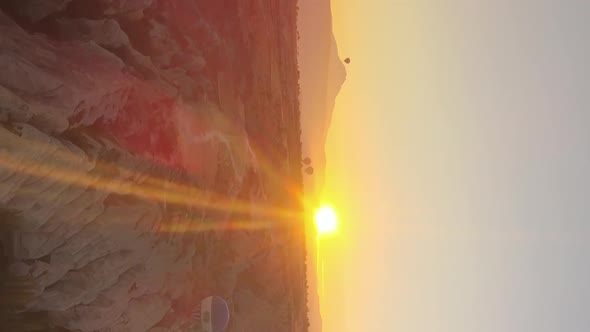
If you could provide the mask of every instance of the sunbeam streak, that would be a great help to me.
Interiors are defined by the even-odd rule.
[[[192,186],[134,171],[102,161],[87,161],[90,167],[80,167],[80,156],[64,150],[53,151],[50,158],[42,163],[28,156],[43,152],[44,144],[25,140],[11,135],[2,134],[12,141],[12,146],[18,147],[20,151],[28,150],[32,152],[18,155],[4,152],[0,156],[0,174],[9,172],[23,174],[40,179],[49,179],[72,185],[94,189],[122,195],[129,195],[142,199],[192,208],[201,208],[213,211],[222,211],[229,214],[234,213],[250,214],[258,218],[271,219],[275,222],[298,222],[302,219],[301,211],[281,208],[265,204],[256,203],[227,195],[222,195]],[[233,229],[256,228],[270,227],[268,222],[258,222],[246,225],[246,221],[218,227]],[[38,194],[31,189],[21,188],[20,195],[34,195]],[[210,226],[198,226],[202,228]]]

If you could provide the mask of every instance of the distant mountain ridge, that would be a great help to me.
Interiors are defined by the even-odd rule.
[[[300,4],[299,19],[299,31],[300,35],[299,50],[300,78],[301,90],[300,99],[302,122],[302,128],[303,154],[312,158],[315,173],[312,181],[305,181],[308,192],[321,192],[324,178],[325,156],[325,151],[324,147],[331,121],[337,95],[346,79],[346,71],[343,63],[338,53],[338,49],[332,29],[331,9],[328,1],[302,0]]]
[[[326,160],[325,145],[332,118],[336,99],[346,79],[346,72],[344,64],[339,56],[336,40],[333,33],[331,5],[329,0],[299,0],[298,28],[300,37],[299,41],[300,99],[303,155],[311,158],[314,169],[314,176],[307,176],[304,180],[306,198],[312,202],[319,202],[323,188]],[[310,331],[317,332],[322,330],[322,322],[320,308],[320,301],[317,291],[317,281],[315,256],[309,254],[307,259],[308,269],[308,284],[309,288],[308,303],[310,326]],[[307,236],[307,253],[315,252],[315,241],[311,240],[315,238],[315,231],[308,219]]]

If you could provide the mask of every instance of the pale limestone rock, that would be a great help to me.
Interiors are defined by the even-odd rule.
[[[118,318],[116,322],[111,326],[107,328],[101,329],[98,331],[105,332],[117,332],[121,331],[136,332],[143,332],[148,330],[157,324],[157,322],[161,320],[169,309],[171,304],[169,300],[161,296],[155,295],[146,295],[130,301],[126,312]]]
[[[0,86],[0,121],[8,122],[12,122],[23,123],[29,121],[33,116],[30,110],[30,105],[18,96],[9,90],[2,86]]]
[[[56,21],[56,29],[55,33],[58,38],[73,41],[93,41],[99,45],[104,47],[115,48],[129,46],[130,42],[128,36],[121,28],[119,24],[116,20],[112,19],[90,20],[92,19],[70,19],[64,18]]]
[[[122,15],[134,13],[141,11],[151,6],[154,0],[97,0],[105,6],[104,15]]]
[[[231,248],[237,254],[216,259],[217,248],[209,242],[216,235],[187,232],[190,214],[209,217],[230,218],[226,210],[214,215],[196,208],[178,207],[166,200],[130,198],[131,188],[121,182],[141,186],[153,180],[152,172],[184,184],[176,172],[154,168],[146,159],[160,160],[150,153],[158,147],[173,156],[177,152],[180,166],[192,165],[206,190],[219,185],[217,177],[228,179],[220,191],[231,199],[239,197],[247,171],[259,169],[245,130],[246,99],[231,75],[221,77],[207,72],[225,62],[210,55],[223,53],[224,36],[199,16],[192,0],[163,1],[139,0],[90,0],[71,5],[102,4],[102,12],[91,13],[94,19],[49,17],[64,10],[68,1],[44,0],[45,9],[30,12],[29,21],[48,18],[43,24],[53,24],[58,42],[50,32],[45,35],[26,32],[0,11],[0,49],[11,50],[0,54],[0,162],[0,210],[12,209],[20,228],[10,234],[11,251],[17,259],[9,268],[17,275],[32,278],[40,286],[28,308],[49,311],[53,324],[77,331],[186,331],[191,322],[172,313],[171,303],[193,293],[214,291],[230,298],[231,310],[241,307],[232,324],[248,331],[280,331],[287,320],[285,302],[285,285],[275,279],[285,273],[278,264],[285,259],[274,249],[287,237],[277,237],[272,241],[243,233],[219,239],[216,245]],[[264,288],[244,291],[240,272],[259,263],[266,264]],[[128,137],[145,145],[153,144],[154,149],[128,148]],[[147,32],[141,36],[129,28],[129,21]],[[130,42],[144,41],[147,46],[139,52]],[[75,16],[81,8],[70,7],[67,17]],[[165,316],[172,319],[167,326],[157,326]],[[154,131],[154,127],[166,128],[162,138]],[[257,197],[265,194],[262,188],[246,197]],[[218,51],[196,50],[202,44]],[[173,141],[170,146],[161,147],[163,139]],[[42,1],[24,0],[25,7]],[[190,197],[202,189],[181,193]],[[113,135],[102,139],[96,131]],[[205,276],[215,280],[215,286],[207,283]],[[119,133],[110,129],[122,123]],[[202,195],[202,202],[207,202],[209,195]],[[207,92],[212,100],[202,100]],[[108,179],[96,177],[109,173]],[[205,75],[213,75],[215,84]]]
[[[125,104],[130,90],[135,83],[134,79],[123,72],[124,64],[120,59],[93,42],[69,42],[61,43],[53,42],[44,36],[28,34],[0,12],[0,46],[11,51],[0,53],[0,85],[9,90],[30,105],[30,111],[37,119],[36,123],[46,125],[51,132],[60,132],[64,130],[63,121],[68,121],[70,126],[89,125],[100,119],[113,119]]]
[[[65,311],[60,311],[52,312],[51,316],[60,325],[72,330],[92,331],[108,327],[116,321],[123,313],[126,309],[130,299],[129,292],[136,280],[146,273],[145,269],[141,266],[137,266],[127,271],[121,275],[116,283],[101,293],[99,297],[90,303],[77,305]]]

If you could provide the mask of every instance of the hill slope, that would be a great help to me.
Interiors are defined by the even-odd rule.
[[[298,28],[300,36],[299,45],[300,82],[301,92],[300,98],[301,110],[303,155],[311,159],[314,170],[313,176],[304,177],[306,199],[313,205],[319,203],[322,191],[326,161],[325,144],[335,105],[335,101],[340,89],[346,78],[346,70],[340,57],[332,29],[332,18],[330,0],[300,0],[300,10],[298,18]],[[315,256],[311,255],[308,259],[308,266],[313,267],[308,270],[310,321],[312,331],[321,331],[321,321],[315,267]],[[311,220],[307,220],[307,238],[315,240],[315,231]],[[307,243],[308,252],[315,252],[315,242],[311,240]],[[312,215],[308,210],[307,216]]]

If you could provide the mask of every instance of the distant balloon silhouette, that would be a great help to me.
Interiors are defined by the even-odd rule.
[[[314,168],[310,166],[306,168],[305,171],[308,175],[313,175],[314,171]]]
[[[307,157],[303,159],[303,164],[306,165],[310,165],[311,163],[311,159],[308,157]]]
[[[347,64],[349,64],[351,60],[349,59],[351,58],[347,58],[343,61]]]
[[[230,316],[229,308],[225,300],[218,296],[211,296],[202,300],[200,304],[195,307],[192,312],[192,317],[195,322],[195,325],[200,326],[201,330],[199,331],[208,332],[221,332],[225,331],[228,325]]]

